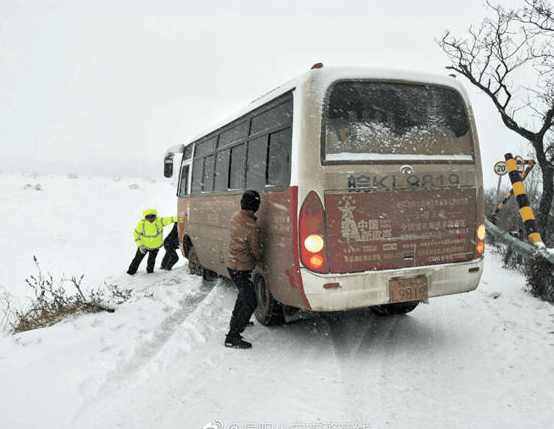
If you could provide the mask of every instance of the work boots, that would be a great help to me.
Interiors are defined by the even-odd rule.
[[[225,347],[232,348],[244,349],[248,349],[252,347],[252,344],[248,342],[243,340],[243,339],[240,335],[238,336],[227,336],[225,340]]]

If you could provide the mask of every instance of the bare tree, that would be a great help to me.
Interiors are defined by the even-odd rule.
[[[518,16],[520,22],[533,25],[536,31],[547,31],[551,32],[554,31],[554,17],[551,5],[546,0],[525,0],[524,5]]]
[[[450,64],[447,68],[463,76],[490,98],[499,114],[505,126],[528,141],[534,150],[541,171],[543,191],[540,200],[538,211],[538,224],[542,232],[547,230],[554,193],[554,148],[550,134],[554,128],[554,58],[552,45],[554,41],[554,25],[553,8],[547,0],[525,0],[521,7],[515,10],[505,9],[498,5],[486,3],[491,16],[484,19],[478,27],[470,27],[466,35],[457,37],[447,30],[438,43],[450,60]]]

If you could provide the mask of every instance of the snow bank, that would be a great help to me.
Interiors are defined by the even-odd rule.
[[[40,176],[31,178],[20,175],[0,175],[0,193],[2,200],[0,207],[0,217],[9,221],[0,231],[0,259],[4,269],[0,270],[0,287],[17,296],[24,296],[26,292],[24,279],[35,272],[32,256],[36,255],[44,270],[52,272],[55,276],[85,273],[84,286],[98,287],[107,275],[125,272],[132,258],[135,249],[132,232],[145,207],[156,207],[163,215],[173,215],[176,210],[175,188],[167,182],[153,182],[146,179],[122,179],[117,181],[108,178]],[[29,182],[32,186],[32,190],[24,189]],[[137,189],[128,189],[134,184],[139,185]],[[39,184],[42,188],[40,192],[34,191]]]

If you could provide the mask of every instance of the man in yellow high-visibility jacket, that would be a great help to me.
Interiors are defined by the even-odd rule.
[[[137,272],[139,265],[148,252],[147,267],[147,273],[153,273],[155,262],[158,251],[163,244],[163,228],[178,221],[177,217],[158,217],[158,212],[154,209],[148,209],[143,212],[144,218],[139,221],[134,232],[134,239],[137,246],[137,251],[129,267],[127,273],[133,275]]]

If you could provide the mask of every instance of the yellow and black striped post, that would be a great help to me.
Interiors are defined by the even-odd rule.
[[[510,188],[510,190],[506,195],[502,201],[497,204],[494,211],[490,217],[490,220],[495,224],[497,223],[497,219],[499,212],[503,209],[514,194],[514,190]],[[536,162],[532,160],[527,160],[524,162],[527,166],[521,177],[521,181],[523,182],[534,167]]]
[[[505,154],[506,166],[512,186],[513,192],[517,200],[519,207],[519,212],[524,224],[529,241],[536,247],[541,248],[545,247],[539,231],[533,209],[530,206],[528,197],[525,191],[525,187],[523,183],[521,174],[517,168],[517,163],[511,153]]]

